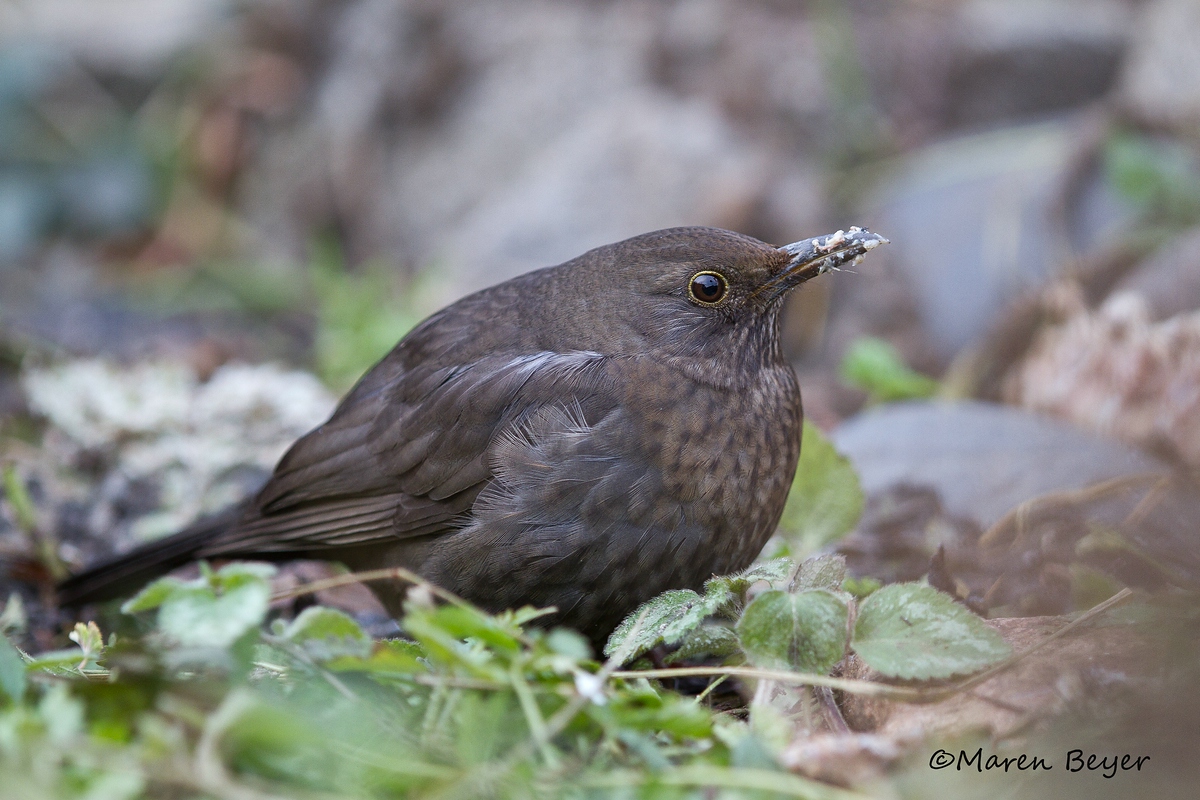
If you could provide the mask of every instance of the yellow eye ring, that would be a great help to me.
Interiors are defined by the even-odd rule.
[[[699,305],[711,307],[717,305],[725,298],[728,288],[728,283],[726,278],[718,272],[710,271],[701,271],[692,276],[689,282],[688,289],[689,297]]]

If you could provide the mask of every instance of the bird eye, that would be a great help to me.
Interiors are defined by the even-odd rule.
[[[718,304],[725,296],[728,288],[727,282],[724,276],[716,272],[706,271],[695,274],[691,279],[689,286],[689,293],[692,299],[699,304],[709,306]]]

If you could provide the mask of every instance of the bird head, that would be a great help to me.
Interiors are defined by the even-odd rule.
[[[656,231],[595,250],[568,264],[572,280],[587,286],[581,294],[591,305],[587,318],[608,320],[607,329],[583,332],[600,340],[601,352],[652,352],[667,357],[745,361],[780,360],[778,317],[786,293],[813,277],[857,263],[867,252],[888,240],[858,227],[777,247],[744,235],[714,228],[692,227]]]

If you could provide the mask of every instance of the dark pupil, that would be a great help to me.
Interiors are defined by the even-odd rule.
[[[693,291],[696,297],[704,301],[713,302],[720,298],[722,291],[722,283],[720,279],[713,275],[698,275],[693,281]]]

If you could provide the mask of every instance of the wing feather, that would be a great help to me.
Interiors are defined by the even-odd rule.
[[[294,552],[315,553],[329,548],[441,533],[462,528],[477,496],[493,479],[496,460],[493,445],[503,440],[502,433],[521,425],[538,407],[571,405],[581,422],[607,414],[618,400],[603,390],[606,359],[595,353],[573,352],[488,357],[467,365],[402,371],[387,382],[373,376],[367,389],[352,392],[326,423],[302,438],[285,455],[253,508],[231,533],[212,543],[203,556]]]

